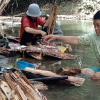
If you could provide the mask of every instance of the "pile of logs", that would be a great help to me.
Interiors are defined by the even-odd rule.
[[[33,86],[23,73],[19,70],[18,70],[14,72],[10,71],[8,72],[4,71],[2,77],[0,81],[0,100],[47,100],[47,99],[43,94],[39,92],[37,88]]]
[[[44,45],[46,44],[42,44],[31,46],[22,46],[18,43],[9,42],[8,47],[10,48],[0,47],[0,53],[6,55],[6,56],[10,56],[15,52],[19,52],[23,54],[23,53],[28,55],[34,58],[39,59],[43,59],[43,57],[47,56],[51,56],[56,58],[65,59],[73,59],[77,56],[75,56],[68,52],[71,51],[71,47],[69,46],[65,47],[66,49],[67,50],[63,53],[62,51],[61,53],[61,46],[60,45],[52,44],[48,44]]]
[[[72,50],[71,46],[67,44],[66,44],[65,48],[66,48],[65,52],[62,53],[61,50],[61,44],[59,43],[53,42],[55,43],[49,43],[45,41],[41,40],[41,43],[37,44],[39,45],[29,46],[21,46],[18,42],[18,38],[16,37],[10,36],[5,37],[8,38],[8,39],[13,41],[15,42],[11,42],[7,43],[7,44],[9,48],[4,47],[0,46],[1,50],[0,48],[0,53],[4,54],[5,55],[11,55],[11,51],[18,51],[22,53],[24,52],[26,54],[34,58],[39,59],[43,59],[44,56],[51,56],[56,58],[65,59],[73,59],[77,56],[75,56],[70,53]],[[1,38],[3,38],[2,35],[3,37],[2,33],[1,36],[0,34]],[[15,43],[16,42],[18,43]]]

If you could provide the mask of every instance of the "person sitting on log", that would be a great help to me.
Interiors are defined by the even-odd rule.
[[[27,11],[25,16],[22,17],[21,22],[20,37],[20,41],[19,41],[21,45],[35,45],[38,37],[41,36],[47,35],[45,34],[47,33],[41,30],[38,30],[38,25],[43,26],[45,23],[45,21],[40,18],[41,12],[38,4],[32,3],[34,4],[30,4]]]
[[[66,36],[52,35],[45,36],[43,37],[45,42],[46,41],[49,43],[54,40],[59,40],[65,43],[76,45],[84,45],[91,46],[93,49],[95,53],[95,55],[99,63],[100,63],[100,10],[98,11],[97,11],[93,18],[93,23],[95,31],[95,32],[83,35],[84,36]]]

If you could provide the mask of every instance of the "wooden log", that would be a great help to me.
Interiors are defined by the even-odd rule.
[[[60,75],[55,73],[54,73],[50,71],[43,70],[30,68],[28,67],[26,67],[25,70],[26,71],[36,74],[40,74],[40,75],[54,77]],[[63,79],[63,81],[61,82],[68,83],[69,83],[76,86],[80,86],[84,83],[85,79],[83,78],[81,78],[73,76],[68,76],[68,78],[67,79]]]
[[[18,96],[16,96],[18,95],[14,93],[14,89],[13,91],[9,86],[8,83],[2,80],[0,82],[0,87],[3,92],[8,100],[19,100]],[[0,100],[1,100],[1,99],[0,98]]]
[[[60,68],[57,72],[57,74],[62,75],[72,75],[73,76],[81,73],[81,69],[77,68]]]
[[[55,25],[58,12],[58,7],[57,6],[53,6],[51,10],[50,15],[48,19],[44,25],[46,27],[48,27],[47,32],[47,34],[53,34],[54,33],[54,29]]]
[[[73,55],[70,53],[72,50],[71,46],[67,44],[65,47],[60,45],[60,44],[53,43],[49,44],[46,42],[43,44],[43,40],[41,44],[42,45],[32,46],[22,46],[18,43],[15,43],[9,42],[8,46],[9,44],[10,49],[4,48],[1,47],[0,52],[0,53],[4,54],[8,56],[14,56],[15,54],[14,50],[15,51],[16,51],[24,55],[24,54],[36,59],[42,60],[46,57],[43,56],[49,56],[54,58],[63,59],[75,59],[76,57],[77,56]],[[63,53],[62,51],[62,47],[66,49]]]
[[[0,88],[0,100],[7,100],[7,98],[4,94]]]
[[[4,71],[3,72],[3,76],[5,80],[11,89],[15,91],[15,94],[17,94],[19,99],[19,100],[23,100],[21,96],[20,95],[20,94],[16,86],[16,85],[9,75],[10,74]]]
[[[19,99],[15,99],[18,100],[47,100],[45,96],[38,91],[37,88],[35,88],[25,76],[26,75],[22,74],[23,73],[19,70],[15,71],[14,73],[11,71],[8,72],[8,73],[4,71],[3,73],[5,81],[6,81],[12,90],[14,90],[17,95],[18,95]]]
[[[34,87],[38,89],[39,90],[48,90],[48,86],[46,86],[43,82],[35,81],[30,82],[33,83]],[[35,84],[35,82],[36,82],[36,83]]]
[[[17,80],[18,83],[25,93],[29,95],[33,100],[47,100],[46,97],[41,94],[40,93],[28,80],[26,81],[25,82],[26,79],[24,75],[23,77],[25,80],[23,80],[17,72],[13,72],[15,73],[10,74],[12,73],[9,74],[16,80]],[[28,81],[29,84],[27,84]],[[31,99],[30,98],[30,100],[31,100]]]
[[[0,87],[8,99],[11,99],[11,93],[12,91],[8,84],[4,81],[1,81]]]

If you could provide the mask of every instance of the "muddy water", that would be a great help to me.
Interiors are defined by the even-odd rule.
[[[72,44],[73,51],[72,53],[76,55],[79,55],[79,58],[74,60],[65,60],[51,59],[51,58],[47,60],[40,60],[42,61],[37,60],[27,57],[24,55],[17,55],[13,57],[10,57],[0,56],[0,66],[7,67],[15,67],[15,61],[16,59],[21,57],[23,59],[21,60],[27,61],[31,63],[35,63],[41,65],[41,69],[44,69],[49,70],[55,72],[60,68],[63,67],[80,68],[88,67],[99,66],[95,57],[94,53],[91,48],[82,46],[73,46]],[[49,85],[49,90],[47,91],[43,91],[43,93],[48,99],[49,100],[100,100],[100,81],[96,81],[92,80],[88,77],[84,75],[79,75],[79,77],[83,77],[87,79],[81,87],[69,86],[60,85],[52,84],[54,85]],[[65,35],[79,35],[88,34],[86,33],[94,31],[93,28],[92,21],[88,21],[68,20],[61,21],[61,27],[64,34]],[[18,36],[19,31],[19,27],[15,27],[4,30],[6,33],[11,35]]]

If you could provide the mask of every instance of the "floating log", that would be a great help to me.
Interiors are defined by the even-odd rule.
[[[67,45],[64,47],[62,49],[62,46],[60,44],[54,43],[48,44],[47,42],[41,41],[42,42],[38,45],[30,46],[22,46],[18,43],[10,42],[7,44],[9,48],[4,47],[3,49],[1,45],[0,49],[1,48],[0,52],[7,55],[7,54],[10,55],[8,54],[12,55],[11,54],[13,55],[14,52],[11,51],[16,51],[21,53],[24,54],[25,54],[32,57],[33,58],[41,60],[46,56],[48,56],[60,59],[74,59],[77,57],[75,56],[70,53],[72,50],[71,46],[69,45]],[[7,35],[8,40],[9,39],[14,40],[15,42],[16,38],[15,40],[13,36],[13,39],[12,36],[9,38],[8,37]],[[62,53],[62,50],[64,48],[65,50],[64,49]],[[2,35],[1,36],[2,38]],[[11,52],[13,53],[10,53]]]
[[[1,49],[0,48],[0,53],[6,54],[7,55],[11,55],[12,54],[13,56],[13,53],[18,52],[23,53],[21,54],[26,54],[34,58],[42,60],[44,58],[42,57],[49,56],[60,59],[75,59],[76,57],[76,56],[69,53],[62,53],[60,50],[60,46],[53,46],[45,45],[41,45],[41,47],[37,46],[24,46],[24,47],[19,45],[18,43],[9,43],[9,45],[10,49],[0,47]]]
[[[63,83],[68,84],[68,83],[76,86],[80,86],[84,83],[85,79],[83,78],[81,78],[73,76],[68,76],[68,78],[67,79],[63,79],[59,81],[59,82]],[[26,66],[25,71],[26,71],[30,72],[34,74],[38,74],[49,77],[54,77],[60,75],[55,73],[54,73],[50,71],[43,70],[39,69],[35,69],[27,67]],[[31,77],[32,77],[32,76],[31,75]],[[57,80],[57,82],[58,82],[58,81]]]
[[[81,73],[81,69],[77,68],[60,68],[57,72],[57,74],[62,75],[72,75],[73,76]]]
[[[76,56],[69,53],[62,53],[60,49],[60,46],[41,45],[41,47],[39,46],[21,46],[20,44],[16,43],[10,43],[8,44],[10,48],[10,49],[2,47],[0,47],[0,53],[1,53],[7,56],[13,56],[17,53],[15,52],[19,52],[23,54],[26,54],[36,59],[42,60],[44,58],[42,57],[49,56],[60,59],[75,59],[76,57]]]

